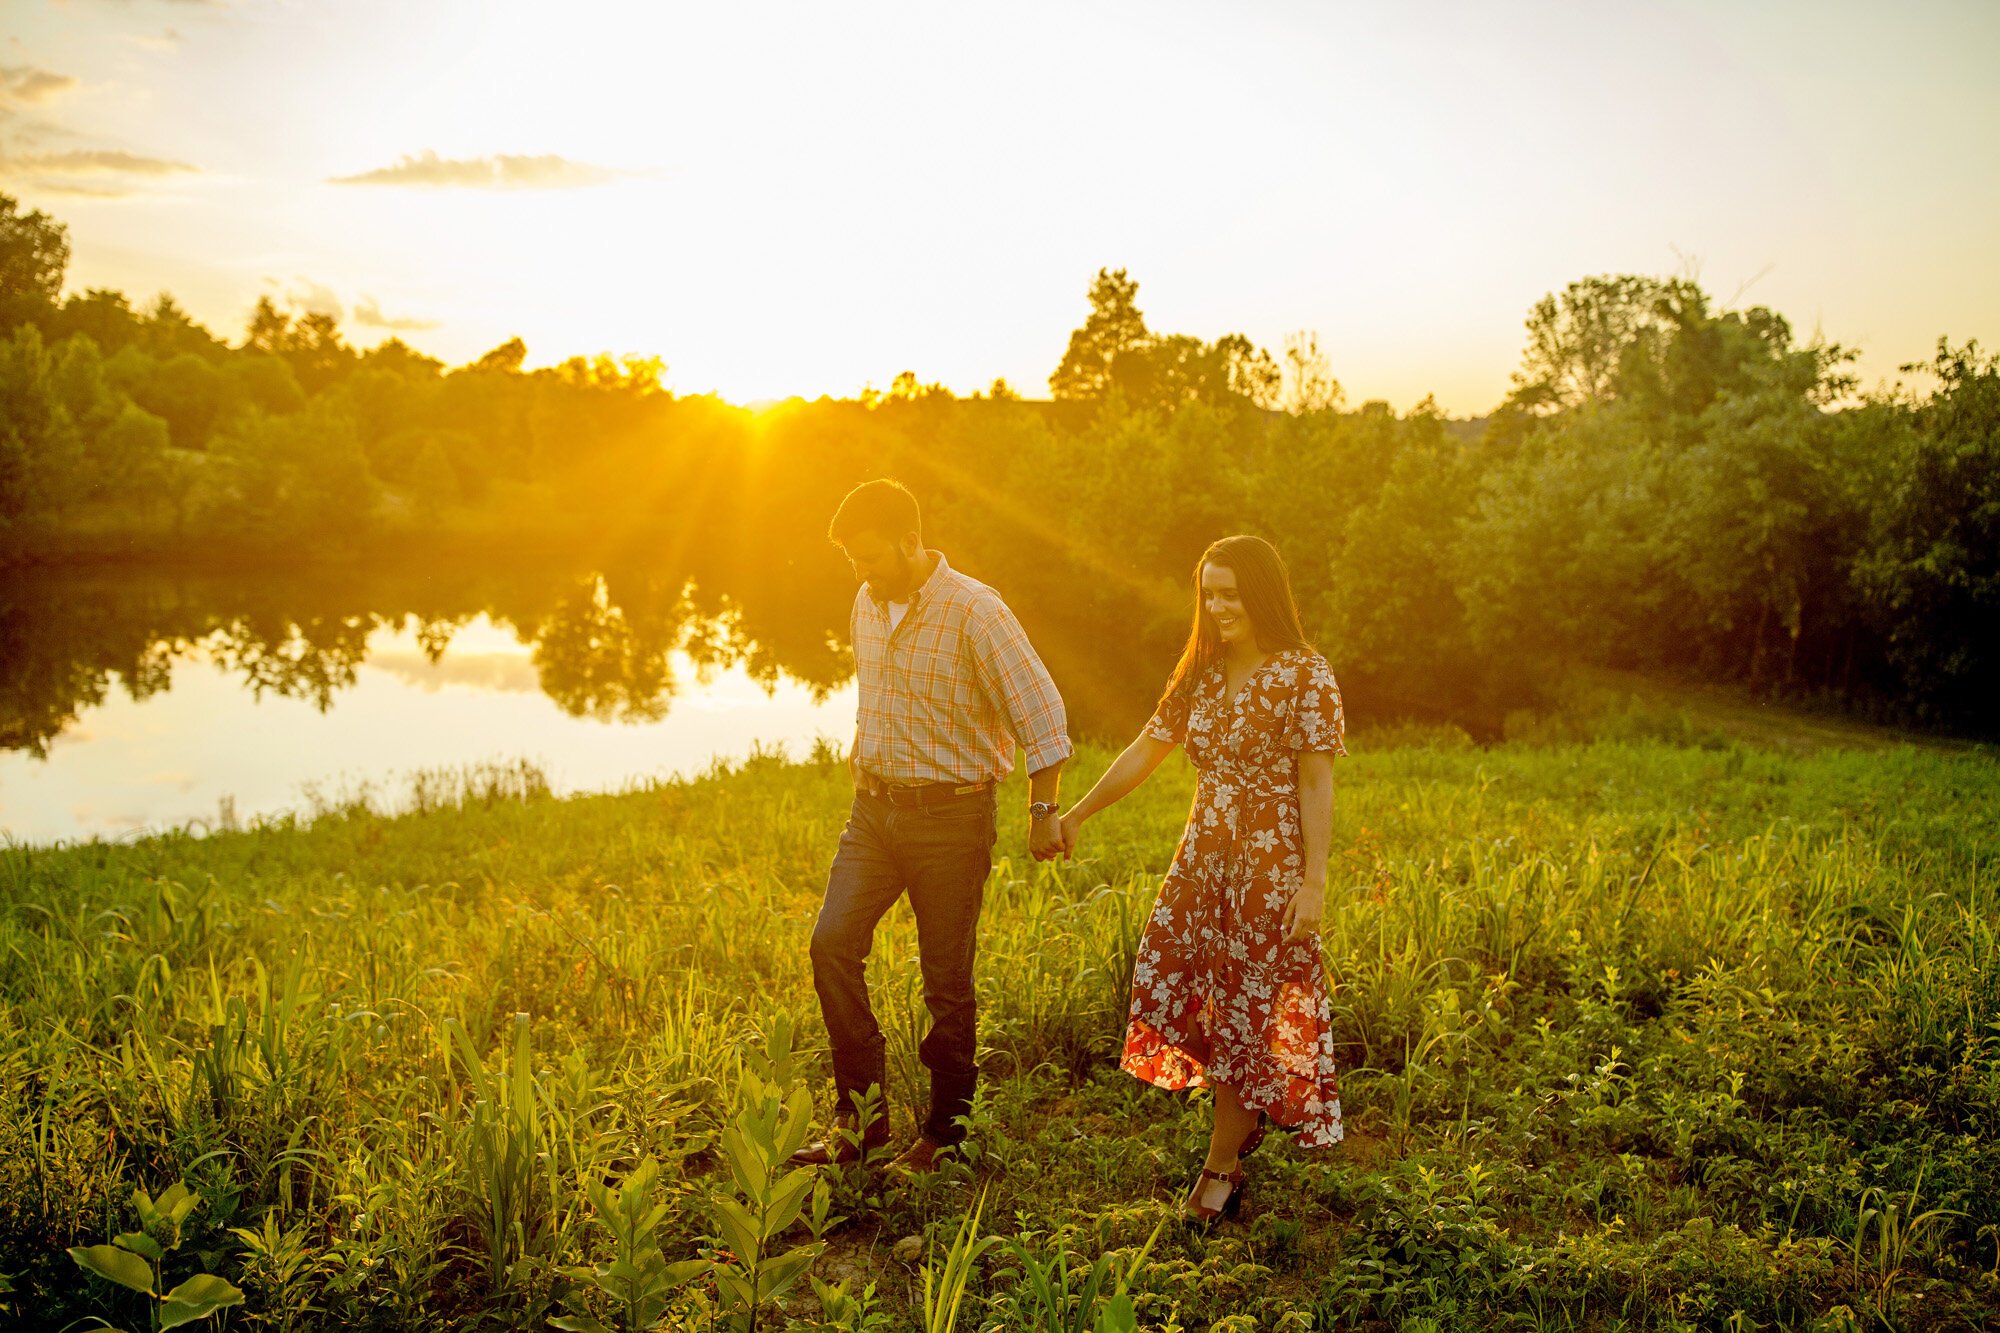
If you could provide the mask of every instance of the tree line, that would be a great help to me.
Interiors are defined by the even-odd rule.
[[[1211,341],[1151,329],[1125,271],[1102,271],[1040,402],[1001,382],[967,398],[900,374],[886,391],[752,410],[667,389],[658,360],[579,358],[532,372],[518,338],[453,368],[395,339],[358,351],[328,315],[290,315],[263,299],[233,344],[195,323],[166,295],[142,310],[115,291],[62,295],[69,248],[62,224],[0,195],[0,553],[15,561],[81,558],[293,560],[438,545],[593,552],[726,570],[732,601],[780,665],[794,657],[818,680],[844,623],[850,576],[823,540],[825,518],[846,488],[872,475],[899,475],[923,496],[935,545],[1000,588],[1072,664],[1065,689],[1125,698],[1164,672],[1187,616],[1189,568],[1208,540],[1233,530],[1264,533],[1285,551],[1308,621],[1361,708],[1467,718],[1543,697],[1575,667],[1609,667],[1744,684],[1906,722],[1991,734],[2000,718],[1990,694],[2000,613],[2000,363],[1941,340],[1912,387],[1860,393],[1845,349],[1800,338],[1776,311],[1720,309],[1694,281],[1640,276],[1588,276],[1533,305],[1512,390],[1487,419],[1450,420],[1428,400],[1400,415],[1378,401],[1350,407],[1314,336],[1294,335],[1275,356],[1238,333]]]

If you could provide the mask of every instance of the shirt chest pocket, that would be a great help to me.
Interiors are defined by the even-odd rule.
[[[893,663],[899,682],[917,704],[937,712],[962,716],[975,707],[978,697],[969,657],[913,636],[910,640],[895,643],[892,650]]]

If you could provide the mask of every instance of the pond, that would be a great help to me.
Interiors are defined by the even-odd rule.
[[[845,574],[760,583],[750,598],[637,562],[611,567],[553,561],[464,562],[406,567],[348,567],[245,573],[92,569],[13,571],[0,580],[0,837],[35,845],[188,828],[198,832],[365,797],[379,808],[399,808],[464,774],[527,761],[560,793],[615,790],[775,748],[803,758],[823,739],[844,748],[853,734],[855,699],[844,638],[852,582]],[[1059,685],[1072,673],[1101,689],[1103,672],[1075,673],[1037,637]],[[1089,732],[1073,699],[1072,732]],[[1120,712],[1144,716],[1142,694]]]

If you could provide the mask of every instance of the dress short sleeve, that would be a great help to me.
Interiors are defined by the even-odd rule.
[[[1185,740],[1191,704],[1192,690],[1184,687],[1163,698],[1154,714],[1144,728],[1144,734],[1170,744],[1180,744]]]
[[[1320,655],[1310,655],[1299,671],[1285,739],[1288,747],[1295,750],[1328,751],[1337,756],[1346,756],[1343,740],[1345,727],[1341,693],[1331,669]]]

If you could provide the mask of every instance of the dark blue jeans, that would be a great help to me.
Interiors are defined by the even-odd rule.
[[[953,1145],[965,1136],[953,1118],[968,1114],[976,1079],[977,1014],[973,980],[977,922],[996,837],[995,794],[990,791],[916,806],[896,806],[876,795],[857,794],[829,873],[826,896],[810,942],[814,979],[830,1041],[838,1103],[843,1112],[852,1110],[851,1097],[874,1085],[886,1091],[884,1036],[871,1007],[864,972],[877,922],[906,891],[917,923],[920,963],[931,1024],[918,1053],[931,1074],[931,1100],[923,1132],[935,1142]]]

